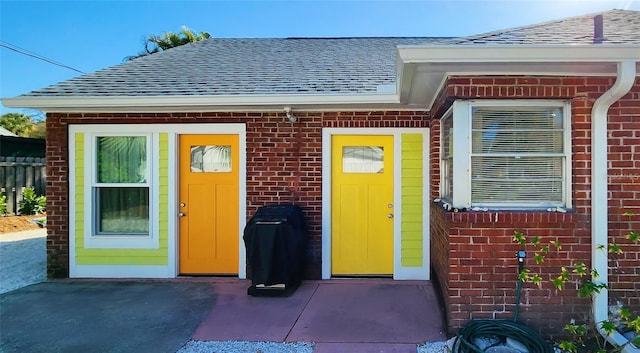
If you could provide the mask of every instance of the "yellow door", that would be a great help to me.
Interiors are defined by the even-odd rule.
[[[179,192],[179,270],[181,274],[238,274],[239,232],[239,216],[238,212],[239,194],[239,137],[235,135],[181,135],[179,146],[180,153],[179,168],[180,187]]]
[[[333,135],[332,140],[332,161],[331,250],[332,258],[331,266],[333,275],[393,275],[393,218],[394,214],[393,195],[393,136]]]

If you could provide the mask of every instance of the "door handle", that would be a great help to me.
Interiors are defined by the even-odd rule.
[[[389,218],[393,218],[394,216],[394,214],[390,213],[386,216]]]
[[[180,217],[185,217],[186,215],[187,214],[183,212],[179,212],[178,215]]]

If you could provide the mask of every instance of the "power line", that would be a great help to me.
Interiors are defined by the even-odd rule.
[[[0,40],[0,47],[3,47],[21,54],[41,60],[51,64],[72,70],[85,75],[85,72],[72,67],[61,63],[30,51],[12,44],[5,41]]]

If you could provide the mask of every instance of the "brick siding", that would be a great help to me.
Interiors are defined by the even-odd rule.
[[[554,252],[539,266],[531,259],[527,259],[526,267],[548,279],[550,275],[557,276],[561,266],[569,266],[576,261],[582,261],[589,265],[591,257],[591,217],[590,213],[591,173],[591,110],[595,100],[613,85],[615,78],[551,77],[484,77],[451,77],[437,98],[433,109],[431,158],[432,168],[431,180],[432,196],[437,197],[439,184],[439,120],[456,99],[561,99],[571,101],[573,211],[569,213],[529,212],[516,212],[456,213],[446,212],[436,204],[431,206],[432,268],[439,283],[445,302],[449,332],[453,333],[470,319],[487,318],[512,318],[514,310],[518,267],[515,252],[521,248],[512,242],[514,231],[520,231],[529,237],[540,236],[544,244],[551,240],[559,240],[563,245],[562,251]],[[612,106],[609,112],[609,216],[610,241],[628,243],[619,239],[629,231],[640,229],[640,216],[620,216],[625,209],[640,213],[640,133],[640,83],[636,82],[632,91]],[[525,283],[522,294],[519,319],[547,335],[561,334],[563,326],[571,319],[586,319],[590,312],[590,302],[576,296],[576,282],[572,281],[563,291],[558,291],[547,281],[541,288]],[[610,264],[611,302],[619,301],[635,310],[639,309],[638,300],[640,271],[638,246],[626,244],[625,253]]]
[[[301,121],[293,125],[284,122],[284,113],[269,113],[47,114],[47,191],[49,276],[63,277],[68,275],[68,174],[67,125],[77,123],[246,123],[247,130],[247,219],[262,205],[295,201],[305,209],[310,228],[309,265],[306,272],[307,278],[319,278],[321,269],[321,163],[321,128],[351,127],[431,127],[431,190],[433,198],[438,197],[439,179],[439,119],[456,99],[561,99],[571,101],[573,211],[569,213],[525,212],[450,213],[433,204],[431,208],[431,268],[442,292],[449,332],[453,333],[471,318],[511,318],[515,307],[517,264],[515,253],[520,247],[512,242],[513,231],[522,231],[529,237],[540,236],[543,241],[560,240],[564,249],[553,253],[540,267],[534,264],[530,247],[526,267],[545,276],[557,274],[560,268],[580,259],[589,265],[591,257],[590,203],[591,191],[591,109],[596,99],[613,85],[615,77],[586,78],[578,77],[483,77],[450,77],[437,99],[429,121],[429,112],[415,111],[330,112],[296,113]],[[619,239],[631,230],[640,231],[640,97],[640,82],[636,82],[634,89],[609,109],[609,240],[625,244],[625,252],[610,263],[611,303],[619,301],[635,310],[640,309],[640,265],[640,247]],[[557,291],[547,282],[541,289],[528,283],[523,287],[519,317],[522,321],[548,335],[559,334],[563,325],[573,318],[579,320],[587,316],[591,307],[588,300],[577,298],[573,282],[562,291]],[[621,216],[624,210],[634,211],[636,216]]]
[[[287,123],[285,113],[121,113],[47,114],[47,166],[48,178],[47,191],[48,233],[47,247],[49,263],[48,272],[51,277],[68,277],[69,252],[68,203],[68,124],[130,123],[161,124],[184,123],[246,123],[247,148],[246,174],[247,202],[247,220],[251,217],[260,206],[271,204],[296,202],[304,209],[310,230],[306,277],[316,279],[321,277],[322,155],[322,127],[343,128],[411,127],[420,128],[428,126],[428,113],[419,111],[373,111],[369,112],[323,112],[311,113],[295,112],[299,119],[296,124]]]

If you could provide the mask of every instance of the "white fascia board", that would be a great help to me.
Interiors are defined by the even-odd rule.
[[[399,100],[405,105],[409,100],[413,83],[413,78],[415,77],[416,65],[415,63],[402,63],[402,59],[398,56],[396,68],[396,91],[399,95]]]
[[[183,110],[217,110],[216,106],[226,110],[249,110],[253,107],[264,111],[266,107],[271,107],[275,111],[281,111],[283,106],[319,106],[326,105],[343,106],[363,104],[361,105],[399,104],[399,98],[397,93],[392,94],[350,94],[340,95],[336,94],[316,95],[236,95],[214,96],[104,96],[48,97],[39,97],[24,96],[2,99],[3,104],[10,108],[31,108],[49,112],[86,111],[110,111],[114,109],[132,111],[164,111],[168,108]]]
[[[444,62],[448,63],[475,62],[615,62],[631,60],[640,62],[640,45],[488,45],[484,46],[472,45],[455,45],[451,46],[425,45],[423,46],[398,46],[398,55],[401,63],[431,63]]]

